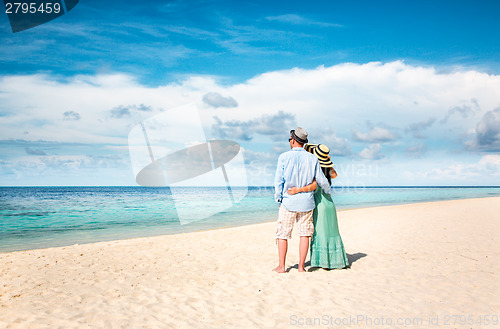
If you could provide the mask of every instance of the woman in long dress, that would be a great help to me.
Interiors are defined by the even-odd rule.
[[[348,267],[349,263],[339,231],[336,208],[331,196],[328,192],[323,191],[315,182],[300,189],[294,187],[288,190],[289,195],[302,192],[315,191],[314,195],[316,206],[313,213],[314,232],[310,246],[310,251],[311,267],[320,267],[326,269],[335,269]],[[329,154],[329,148],[322,144],[305,144],[304,149],[318,156],[319,163],[325,176],[331,184],[331,179],[337,177],[337,174],[333,167]]]

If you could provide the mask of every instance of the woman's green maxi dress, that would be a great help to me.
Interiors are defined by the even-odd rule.
[[[343,268],[349,265],[347,257],[339,231],[335,205],[330,194],[324,193],[322,189],[318,186],[314,194],[316,205],[313,215],[313,221],[315,229],[310,247],[311,267],[319,267],[332,269],[337,268]]]

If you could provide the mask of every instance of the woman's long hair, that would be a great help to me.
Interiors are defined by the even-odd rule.
[[[330,168],[327,168],[321,167],[322,170],[330,185],[331,185],[331,179],[330,172]]]

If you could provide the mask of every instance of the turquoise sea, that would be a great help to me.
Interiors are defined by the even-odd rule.
[[[201,209],[210,206],[227,196],[227,189],[219,187],[186,187],[180,191],[187,201],[175,204],[170,188],[127,187],[0,187],[0,252],[34,249],[137,237],[160,235],[250,224],[271,221],[277,218],[278,208],[273,199],[274,189],[270,187],[249,187],[247,194],[242,201],[215,215],[199,220],[183,223],[178,219],[177,208],[182,207]],[[444,200],[500,196],[500,187],[341,187],[330,190],[338,209],[354,208]]]

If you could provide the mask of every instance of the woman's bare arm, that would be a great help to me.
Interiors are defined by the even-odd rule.
[[[287,192],[289,195],[293,195],[302,192],[310,192],[315,190],[317,186],[317,184],[316,180],[312,180],[314,181],[310,184],[300,188],[295,187],[291,187],[291,188],[287,190]]]
[[[331,173],[331,178],[334,179],[338,176],[338,175],[334,168],[332,166],[331,171],[330,175]]]

